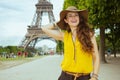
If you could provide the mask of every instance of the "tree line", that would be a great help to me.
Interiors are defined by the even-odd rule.
[[[18,52],[22,52],[20,53],[24,52],[24,49],[22,48],[20,48],[16,46],[4,46],[6,47],[0,46],[0,56],[3,56],[7,58],[11,56],[9,55],[18,55]]]

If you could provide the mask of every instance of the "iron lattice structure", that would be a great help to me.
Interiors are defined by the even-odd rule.
[[[54,41],[55,41],[55,40],[45,34],[41,29],[42,24],[42,20],[43,16],[47,16],[45,15],[47,14],[49,21],[49,23],[51,23],[55,22],[55,19],[53,13],[53,6],[49,1],[45,0],[38,0],[38,3],[34,6],[36,6],[36,11],[34,15],[33,21],[32,21],[31,25],[28,26],[27,31],[27,35],[26,33],[25,37],[20,45],[22,47],[24,47],[24,49],[29,48],[27,47],[34,48],[37,42],[44,39],[50,39]]]

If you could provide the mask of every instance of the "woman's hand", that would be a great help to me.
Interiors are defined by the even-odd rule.
[[[98,80],[98,79],[94,77],[90,77],[92,78],[88,80]]]

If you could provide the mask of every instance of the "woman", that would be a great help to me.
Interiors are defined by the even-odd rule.
[[[60,28],[58,29],[54,29],[56,28],[55,24],[47,26],[46,27],[42,27],[42,30],[47,34],[57,40],[60,40],[64,42],[64,57],[61,65],[62,71],[62,72],[58,80],[98,80],[99,64],[100,64],[99,60],[99,56],[96,42],[95,37],[93,32],[89,27],[87,23],[88,19],[88,11],[86,10],[79,10],[75,7],[74,6],[70,6],[65,10],[61,11],[60,16],[60,21],[56,23],[56,25]],[[91,74],[92,72],[92,76]],[[59,30],[60,29],[62,30]]]

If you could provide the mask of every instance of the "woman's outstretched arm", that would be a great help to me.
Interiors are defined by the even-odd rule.
[[[59,40],[63,41],[63,35],[64,35],[62,31],[61,30],[57,28],[57,25],[53,23],[52,25],[52,23],[41,27],[42,31],[43,31],[49,36],[57,40]]]

